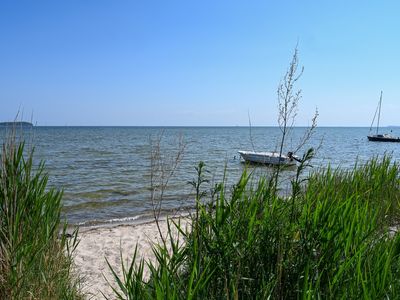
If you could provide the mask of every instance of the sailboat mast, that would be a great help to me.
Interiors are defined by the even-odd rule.
[[[383,91],[381,91],[380,99],[379,104],[379,109],[378,118],[377,125],[376,134],[378,134],[378,133],[380,122],[381,107],[382,97]]]

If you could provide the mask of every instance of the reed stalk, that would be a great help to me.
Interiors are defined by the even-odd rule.
[[[11,135],[4,141],[0,154],[0,299],[81,299],[78,289],[79,282],[71,272],[72,266],[72,252],[77,245],[75,232],[72,239],[66,238],[66,225],[60,221],[62,191],[47,188],[48,177],[44,169],[44,163],[34,165],[33,150],[25,151],[25,142],[17,140],[16,135]]]
[[[371,159],[366,165],[356,166],[353,170],[331,169],[314,171],[308,178],[305,185],[298,185],[294,198],[283,198],[278,195],[270,178],[261,177],[257,181],[245,171],[235,186],[227,192],[223,183],[219,185],[218,192],[208,196],[209,201],[213,200],[212,205],[203,199],[197,206],[192,222],[191,229],[187,232],[171,221],[168,239],[172,246],[155,245],[153,251],[157,262],[143,261],[138,265],[132,264],[124,268],[129,270],[121,279],[116,274],[114,278],[123,292],[119,299],[147,299],[342,299],[371,299],[396,298],[400,292],[399,270],[400,234],[390,231],[399,221],[400,174],[398,165],[388,157]],[[171,234],[174,225],[183,233],[185,244],[181,242]],[[143,268],[146,264],[150,269],[150,279],[143,278]],[[203,179],[204,165],[201,166],[198,177]],[[208,183],[199,179],[194,181]]]

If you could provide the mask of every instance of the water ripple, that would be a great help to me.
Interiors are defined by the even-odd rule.
[[[72,223],[110,222],[118,219],[131,218],[151,212],[152,206],[150,195],[150,139],[158,136],[163,132],[161,147],[165,160],[173,159],[176,152],[178,136],[182,135],[188,144],[180,167],[169,182],[163,204],[163,209],[176,209],[193,205],[193,191],[187,183],[197,175],[194,168],[200,161],[205,161],[208,171],[207,176],[214,183],[223,179],[225,169],[228,175],[228,186],[232,185],[239,177],[245,166],[239,161],[238,150],[251,150],[253,141],[256,150],[262,151],[277,149],[280,132],[278,128],[264,127],[252,127],[252,141],[248,128],[236,127],[217,128],[207,127],[177,127],[169,128],[139,127],[36,127],[34,131],[35,160],[46,160],[46,169],[50,174],[49,186],[64,189],[64,216]],[[374,156],[389,153],[396,159],[400,159],[400,145],[396,143],[375,143],[367,141],[368,128],[318,128],[310,145],[319,149],[313,164],[324,167],[328,164],[348,168],[353,166],[356,160],[363,162]],[[293,149],[304,132],[304,128],[296,128],[292,137],[288,141],[287,150]],[[251,171],[260,174],[267,174],[271,172],[271,168],[250,166]],[[393,128],[393,135],[400,135],[399,128]],[[288,176],[294,172],[289,170]]]

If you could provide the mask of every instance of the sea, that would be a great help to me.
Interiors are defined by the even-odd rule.
[[[239,157],[238,150],[273,151],[279,149],[282,133],[278,127],[77,127],[44,127],[37,126],[23,132],[27,148],[33,147],[35,162],[45,161],[45,169],[49,176],[48,187],[63,190],[63,209],[62,216],[69,224],[92,226],[129,222],[152,217],[154,205],[161,203],[151,200],[160,196],[160,182],[163,187],[161,209],[162,213],[190,210],[194,205],[194,190],[191,182],[196,179],[196,168],[201,160],[205,165],[203,174],[205,180],[201,189],[209,193],[217,183],[223,182],[228,189],[236,183],[245,169],[256,177],[271,174],[274,170],[267,166],[247,166]],[[350,169],[376,156],[390,155],[395,160],[400,160],[400,143],[390,143],[368,142],[367,137],[370,128],[332,127],[317,127],[310,138],[296,154],[300,156],[309,148],[315,149],[315,156],[312,161],[312,168],[307,172],[329,167]],[[297,127],[291,130],[286,140],[284,151],[292,151],[303,144],[303,138],[307,133],[307,128]],[[381,128],[381,130],[400,137],[400,128]],[[295,168],[284,169],[284,176],[288,179],[295,174]],[[7,133],[3,130],[0,135],[3,140]],[[154,187],[159,187],[153,196]]]

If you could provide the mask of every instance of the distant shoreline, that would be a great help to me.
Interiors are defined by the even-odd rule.
[[[33,124],[29,122],[22,121],[20,122],[0,122],[0,127],[18,127],[16,126],[21,127],[33,127]]]

